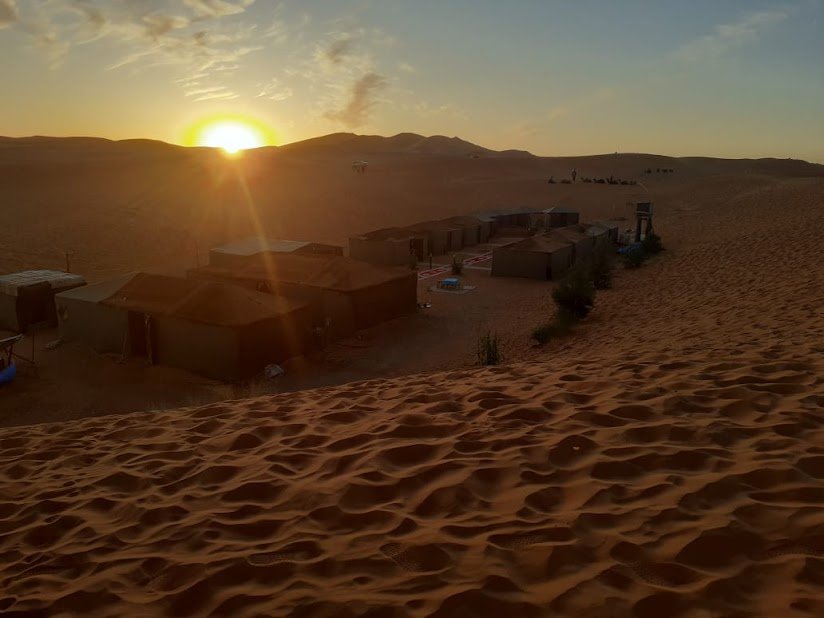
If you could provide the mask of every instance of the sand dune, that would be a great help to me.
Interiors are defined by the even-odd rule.
[[[174,273],[195,266],[208,248],[261,230],[269,236],[346,244],[349,235],[383,227],[504,207],[564,204],[583,209],[587,216],[618,215],[626,202],[647,195],[641,187],[547,184],[548,177],[562,178],[576,167],[581,176],[639,179],[655,194],[692,180],[722,175],[823,175],[824,167],[797,161],[731,161],[712,159],[685,159],[631,154],[551,158],[536,157],[526,153],[497,153],[458,139],[402,134],[390,138],[337,134],[285,146],[252,151],[235,161],[209,149],[187,149],[147,140],[112,141],[92,138],[0,138],[0,189],[5,197],[1,208],[7,225],[0,228],[0,244],[8,249],[0,255],[0,273],[33,267],[63,267],[67,250],[71,253],[72,269],[94,280],[140,269]],[[364,158],[370,161],[368,174],[353,174],[350,161]],[[643,174],[645,168],[675,168],[673,175]],[[477,160],[467,155],[479,152]]]
[[[820,256],[823,179],[716,172],[655,183],[659,227],[669,251],[637,271],[620,272],[614,289],[600,295],[593,315],[569,338],[542,348],[519,348],[530,362],[357,382],[341,386],[171,411],[92,418],[66,423],[0,430],[0,612],[136,616],[175,615],[374,616],[821,616],[824,612],[824,267]],[[519,318],[499,316],[504,342],[513,349],[532,327]]]
[[[605,615],[821,615],[824,578],[824,427],[821,359],[769,360],[752,355],[711,359],[703,352],[630,358],[607,365],[586,359],[556,370],[539,363],[363,383],[275,398],[231,402],[161,414],[123,416],[5,431],[0,436],[3,501],[0,507],[2,610],[83,612],[98,615],[492,616]]]

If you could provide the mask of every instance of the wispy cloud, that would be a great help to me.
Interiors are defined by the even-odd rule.
[[[246,8],[252,5],[255,0],[240,0],[237,2],[231,2],[227,0],[183,0],[184,4],[193,9],[199,18],[213,18],[239,14],[244,12]]]
[[[777,8],[748,13],[730,23],[716,25],[712,32],[688,42],[680,47],[675,54],[678,59],[687,62],[697,62],[716,59],[730,51],[746,44],[757,41],[762,34],[772,26],[787,19],[793,12],[788,8]]]
[[[46,2],[26,4],[19,20],[20,26],[44,52],[52,68],[59,68],[73,47],[105,39],[108,52],[114,56],[105,69],[113,71],[128,67],[135,70],[158,66],[175,66],[186,75],[185,94],[190,97],[192,87],[217,85],[239,67],[244,57],[263,48],[255,43],[257,23],[236,20],[255,0],[185,0],[181,3],[156,0],[115,4],[98,0],[50,0]],[[0,0],[0,7],[15,9],[9,0]],[[220,94],[224,99],[236,94],[228,90]],[[203,82],[190,76],[201,74]],[[193,100],[206,100],[203,95]]]
[[[366,123],[369,115],[376,103],[376,98],[387,85],[386,77],[373,72],[369,72],[358,79],[350,86],[348,99],[342,109],[326,114],[329,119],[340,122],[350,128],[356,128]]]
[[[14,23],[18,20],[19,14],[15,0],[0,0],[0,29],[7,27]]]
[[[327,61],[334,65],[339,64],[352,50],[354,43],[352,36],[348,34],[346,34],[331,43],[322,53]]]
[[[284,84],[278,78],[274,78],[264,83],[258,83],[257,86],[258,92],[256,96],[274,101],[282,101],[291,97],[294,93],[292,89]]]
[[[435,105],[425,101],[421,101],[414,105],[413,111],[418,115],[424,118],[445,117],[454,119],[467,120],[470,118],[469,114],[463,109],[452,103],[447,103]]]

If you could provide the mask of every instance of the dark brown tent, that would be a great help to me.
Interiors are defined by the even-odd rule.
[[[139,273],[129,277],[112,292],[112,284],[98,284],[87,290],[73,291],[58,295],[56,300],[61,336],[85,342],[99,350],[124,353],[149,358],[151,362],[184,368],[216,379],[231,380],[253,376],[268,364],[282,361],[305,352],[312,342],[311,315],[309,307],[301,301],[264,294],[234,285]]]
[[[299,299],[311,305],[316,326],[322,328],[332,337],[346,336],[357,330],[369,327],[381,322],[415,312],[417,299],[417,274],[409,269],[378,266],[338,256],[305,256],[289,254],[268,255],[265,261],[250,259],[245,265],[231,268],[205,267],[189,271],[189,277],[201,280],[222,281]]]

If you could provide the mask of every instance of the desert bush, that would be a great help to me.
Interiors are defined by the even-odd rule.
[[[552,296],[560,311],[566,311],[573,319],[582,319],[586,317],[594,305],[595,287],[589,276],[587,269],[579,265],[570,270],[568,274],[558,283],[552,292]]]
[[[451,265],[451,271],[453,275],[461,275],[463,268],[463,263],[461,259],[460,259],[458,255],[453,255]]]
[[[477,343],[477,361],[478,365],[484,366],[499,365],[502,361],[502,356],[499,349],[497,336],[487,331],[484,335],[480,336]]]
[[[557,339],[566,335],[576,320],[568,312],[559,309],[551,321],[535,328],[532,333],[532,338],[540,344],[544,344],[553,339]]]
[[[635,268],[640,267],[647,258],[647,255],[642,246],[631,246],[623,255],[623,260],[625,268]]]
[[[589,264],[589,275],[596,290],[600,290],[607,289],[611,286],[615,255],[615,248],[610,240],[606,238],[601,238],[597,244],[594,251],[593,256]]]
[[[655,255],[661,252],[663,248],[661,237],[652,232],[646,236],[642,242],[642,247],[645,253],[649,255]]]

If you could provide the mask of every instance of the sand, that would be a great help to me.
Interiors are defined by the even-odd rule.
[[[824,180],[783,174],[779,166],[772,175],[719,174],[664,181],[657,187],[658,225],[668,251],[638,270],[618,271],[614,288],[598,296],[594,313],[565,340],[533,348],[527,338],[539,309],[511,308],[517,318],[498,316],[510,364],[368,380],[314,390],[152,413],[109,416],[0,430],[0,612],[134,616],[181,615],[362,616],[815,616],[824,614],[824,271],[820,255]]]

